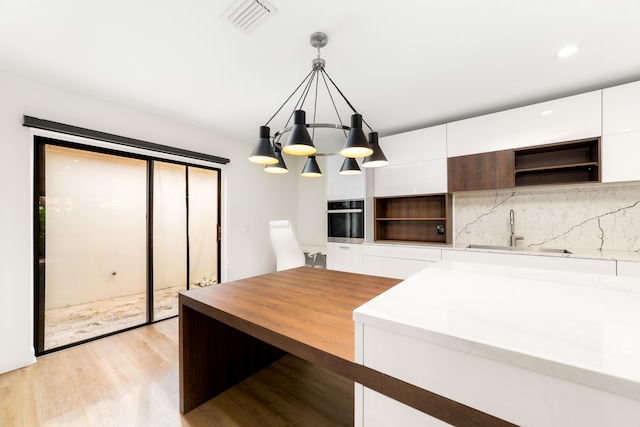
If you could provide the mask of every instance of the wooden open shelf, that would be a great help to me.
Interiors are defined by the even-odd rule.
[[[582,140],[548,145],[515,151],[515,186],[563,184],[590,182],[600,182],[599,160],[600,156],[600,137]]]
[[[434,194],[430,195],[385,197],[375,198],[375,241],[382,241],[418,242],[425,243],[449,243],[451,234],[449,220],[451,205],[449,194]]]

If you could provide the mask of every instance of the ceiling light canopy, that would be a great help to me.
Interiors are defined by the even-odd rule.
[[[315,129],[324,128],[342,131],[347,139],[339,153],[346,158],[340,174],[354,174],[361,173],[356,158],[363,158],[362,167],[377,167],[386,165],[388,162],[378,143],[377,131],[375,133],[325,71],[325,60],[320,57],[320,48],[326,46],[328,39],[325,33],[317,32],[310,36],[310,44],[317,49],[317,56],[312,62],[312,70],[266,123],[260,127],[259,140],[249,158],[251,162],[267,165],[264,171],[272,173],[286,173],[286,167],[281,153],[297,156],[309,156],[301,175],[307,177],[317,177],[322,175],[315,156],[337,153],[319,153],[314,143]],[[321,88],[326,91],[337,117],[337,124],[317,123],[316,118],[318,107],[318,92]],[[297,100],[284,126],[271,137],[270,132],[270,123],[293,98]],[[338,111],[335,98],[343,100],[351,111],[350,126],[346,126]],[[311,121],[307,121],[307,114],[303,107],[311,91],[313,99]],[[370,131],[368,140],[363,129],[364,124]],[[282,144],[281,139],[287,135],[286,141]],[[293,125],[289,124],[293,117]]]

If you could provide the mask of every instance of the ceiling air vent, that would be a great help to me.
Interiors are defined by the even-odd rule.
[[[222,16],[235,27],[248,34],[256,28],[269,17],[277,13],[277,9],[273,5],[266,1],[262,0],[237,0],[226,9]]]

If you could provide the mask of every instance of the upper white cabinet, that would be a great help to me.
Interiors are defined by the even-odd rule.
[[[603,113],[602,117],[603,125],[603,135],[609,135],[633,131],[640,131],[640,82],[636,82],[614,87],[603,90]]]
[[[380,138],[379,143],[391,165],[411,163],[419,161],[438,159],[447,157],[446,150],[446,125],[441,125],[393,135]]]
[[[332,155],[327,157],[326,175],[327,191],[327,200],[341,200],[364,199],[366,195],[366,168],[362,168],[362,173],[358,175],[340,175],[339,173],[345,157],[338,155]]]
[[[431,160],[407,164],[386,167],[377,169],[375,172],[374,197],[379,197],[401,195],[412,195],[438,193],[447,193],[447,161],[445,157],[444,159]]]
[[[602,135],[602,90],[587,93],[477,117],[454,122],[447,124],[447,156],[452,157],[538,145],[589,138]]]
[[[380,145],[389,161],[389,166],[374,169],[374,197],[386,196],[420,194],[443,193],[447,191],[446,137],[446,125],[442,125],[380,138]]]
[[[640,180],[640,167],[638,167],[638,160],[640,157],[640,131],[635,131],[604,136],[602,141],[601,180],[604,183],[632,181],[636,181]]]

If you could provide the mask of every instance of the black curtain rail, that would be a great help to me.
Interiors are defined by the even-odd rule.
[[[174,147],[149,142],[93,130],[51,121],[37,118],[25,115],[23,126],[62,133],[75,136],[83,137],[106,142],[163,153],[212,162],[220,164],[227,164],[231,161],[227,158],[191,151]]]

